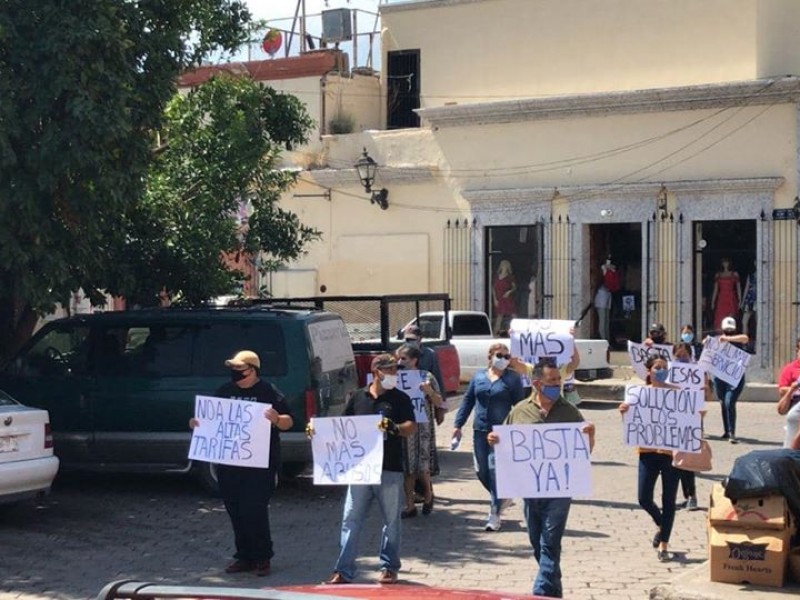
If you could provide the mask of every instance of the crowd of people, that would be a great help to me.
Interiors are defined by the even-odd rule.
[[[327,584],[348,584],[355,579],[360,534],[373,501],[378,504],[382,521],[379,559],[381,568],[379,583],[392,584],[398,582],[402,519],[431,515],[435,498],[432,479],[439,471],[435,426],[442,423],[446,405],[434,354],[421,344],[420,328],[407,329],[405,341],[394,354],[380,354],[371,361],[371,381],[348,399],[344,415],[381,415],[380,428],[384,433],[383,463],[380,484],[348,486],[342,516],[339,554]],[[580,423],[593,449],[596,429],[579,411],[571,379],[580,359],[576,351],[568,365],[558,366],[550,358],[533,365],[511,356],[508,345],[496,343],[488,347],[486,368],[473,375],[455,417],[453,437],[457,443],[472,416],[473,456],[477,478],[488,494],[489,508],[485,526],[487,533],[501,530],[503,512],[513,501],[498,498],[495,470],[495,447],[506,442],[493,428],[502,424]],[[251,400],[272,405],[262,414],[273,426],[269,469],[223,466],[218,468],[221,495],[233,527],[236,553],[225,571],[231,573],[250,571],[267,576],[273,552],[269,521],[269,501],[275,487],[279,457],[279,432],[289,430],[294,423],[279,389],[259,378],[260,362],[256,354],[245,349],[227,361],[232,381],[216,391],[217,396]],[[658,560],[664,562],[674,559],[668,548],[676,513],[678,488],[682,486],[685,509],[697,509],[695,474],[675,467],[671,451],[643,447],[635,449],[638,455],[638,503],[657,527],[652,542]],[[524,498],[524,513],[530,544],[539,567],[532,593],[548,597],[561,597],[563,589],[560,565],[561,544],[571,504],[571,498]],[[800,450],[800,338],[796,341],[795,358],[781,369],[778,382],[778,413],[786,417],[785,447]],[[745,383],[733,386],[713,377],[705,382],[706,399],[718,398],[722,415],[722,439],[736,444],[736,403]],[[398,369],[421,370],[425,417],[418,423],[409,396],[397,389]],[[685,325],[680,331],[680,341],[671,347],[675,362],[698,362],[705,340],[697,340],[692,325]],[[668,362],[656,352],[647,357],[645,386],[656,388],[677,387],[667,382]],[[743,349],[749,343],[748,335],[738,332],[734,317],[723,317],[718,339]],[[663,325],[654,322],[644,345],[669,345]],[[661,505],[654,501],[657,480],[661,479]],[[621,414],[630,409],[624,402],[619,407]],[[530,383],[530,394],[524,386],[524,378]],[[315,435],[311,425],[306,434]],[[199,425],[193,418],[190,427]]]

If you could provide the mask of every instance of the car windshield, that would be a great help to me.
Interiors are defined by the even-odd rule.
[[[7,394],[0,389],[0,406],[4,406],[15,405],[20,404],[17,402]]]

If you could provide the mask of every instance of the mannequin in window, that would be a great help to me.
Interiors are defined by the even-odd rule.
[[[620,277],[616,265],[612,262],[610,254],[601,266],[601,270],[603,274],[603,284],[612,294],[620,290]]]
[[[740,304],[741,296],[741,283],[738,273],[731,269],[731,259],[724,256],[721,260],[721,269],[715,274],[714,287],[711,302],[711,307],[714,312],[714,329],[721,329],[722,320],[727,316],[737,316]]]
[[[494,315],[495,319],[494,324],[495,334],[498,334],[503,324],[504,320],[512,318],[516,316],[516,306],[514,298],[517,288],[510,261],[504,259],[500,261],[496,274],[493,281],[492,290],[494,309]]]
[[[537,278],[535,274],[532,274],[528,286],[529,291],[528,300],[528,318],[533,319],[539,318],[538,301]]]
[[[600,339],[609,340],[609,334],[610,312],[612,301],[612,295],[605,283],[601,283],[598,287],[593,302],[597,313],[598,321],[598,330]]]
[[[752,337],[751,332],[751,319],[755,319],[757,295],[756,294],[757,278],[755,269],[756,265],[754,260],[753,265],[753,271],[747,277],[742,297],[742,301],[740,307],[743,312],[742,323],[743,333]]]

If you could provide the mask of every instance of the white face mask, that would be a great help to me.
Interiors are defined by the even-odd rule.
[[[496,369],[500,371],[505,370],[508,366],[510,361],[507,359],[494,357],[492,360],[492,366]]]
[[[384,373],[381,382],[381,387],[385,390],[390,390],[395,388],[397,384],[397,375],[387,374]]]

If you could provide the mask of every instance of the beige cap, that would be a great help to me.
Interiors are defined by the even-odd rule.
[[[235,354],[232,358],[225,361],[225,366],[238,369],[247,366],[255,367],[260,369],[260,360],[258,356],[255,352],[248,350],[242,350]]]
[[[734,330],[737,328],[737,324],[735,318],[728,316],[723,319],[721,323],[721,327],[723,330],[730,329]]]

